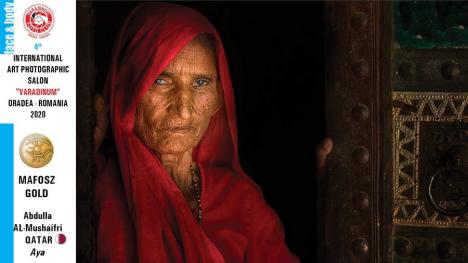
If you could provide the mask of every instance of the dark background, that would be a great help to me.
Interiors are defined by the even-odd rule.
[[[316,187],[314,149],[324,135],[324,122],[323,22],[323,2],[176,2],[195,8],[205,15],[215,25],[223,39],[229,62],[236,99],[241,163],[246,172],[262,187],[266,200],[278,213],[285,227],[287,244],[292,251],[300,257],[303,262],[315,262],[318,251],[317,219],[321,216],[316,214]],[[95,57],[97,69],[97,87],[102,87],[107,71],[114,38],[121,24],[136,2],[95,2]]]

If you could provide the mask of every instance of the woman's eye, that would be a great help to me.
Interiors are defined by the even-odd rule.
[[[209,80],[205,79],[198,79],[196,80],[195,81],[194,86],[197,88],[205,86],[209,84],[210,82]]]
[[[156,86],[157,85],[165,85],[169,83],[165,80],[160,78],[159,78],[155,81]]]

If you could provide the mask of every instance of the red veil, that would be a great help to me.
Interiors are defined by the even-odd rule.
[[[117,37],[104,95],[109,104],[112,128],[118,157],[97,155],[98,173],[96,185],[96,199],[98,215],[98,262],[211,262],[296,262],[297,258],[289,252],[284,242],[284,234],[281,223],[275,213],[265,202],[259,189],[243,172],[238,159],[236,118],[233,94],[225,53],[220,37],[209,21],[196,11],[179,5],[162,3],[146,3],[140,5],[131,12]],[[203,216],[201,224],[197,222],[182,194],[160,162],[133,132],[136,107],[143,95],[174,56],[189,42],[200,33],[212,34],[216,49],[217,63],[223,89],[224,105],[212,118],[206,133],[198,146],[193,152],[193,158],[200,170],[202,187],[201,197]]]

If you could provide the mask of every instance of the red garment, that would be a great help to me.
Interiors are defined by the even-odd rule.
[[[131,12],[116,39],[111,66],[106,86],[105,95],[110,107],[111,121],[118,158],[97,156],[98,176],[96,186],[96,198],[98,214],[98,262],[210,262],[298,262],[297,258],[290,253],[284,242],[284,232],[277,216],[265,202],[259,189],[243,172],[238,159],[236,120],[233,93],[225,54],[220,37],[210,22],[195,10],[173,4],[157,3],[144,3]],[[157,158],[133,132],[136,107],[147,90],[178,51],[200,33],[210,33],[214,38],[218,68],[224,95],[224,106],[212,118],[206,133],[198,146],[193,152],[193,158],[200,170],[201,180],[202,223],[198,224],[181,192]]]

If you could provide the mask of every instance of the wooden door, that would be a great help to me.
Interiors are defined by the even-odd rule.
[[[326,80],[328,132],[335,142],[335,148],[329,160],[329,173],[326,179],[325,209],[321,212],[324,218],[324,239],[325,253],[322,262],[468,262],[468,236],[466,232],[468,225],[468,109],[468,32],[464,31],[468,23],[468,2],[399,2],[393,3],[370,1],[366,2],[330,2],[326,8]]]

